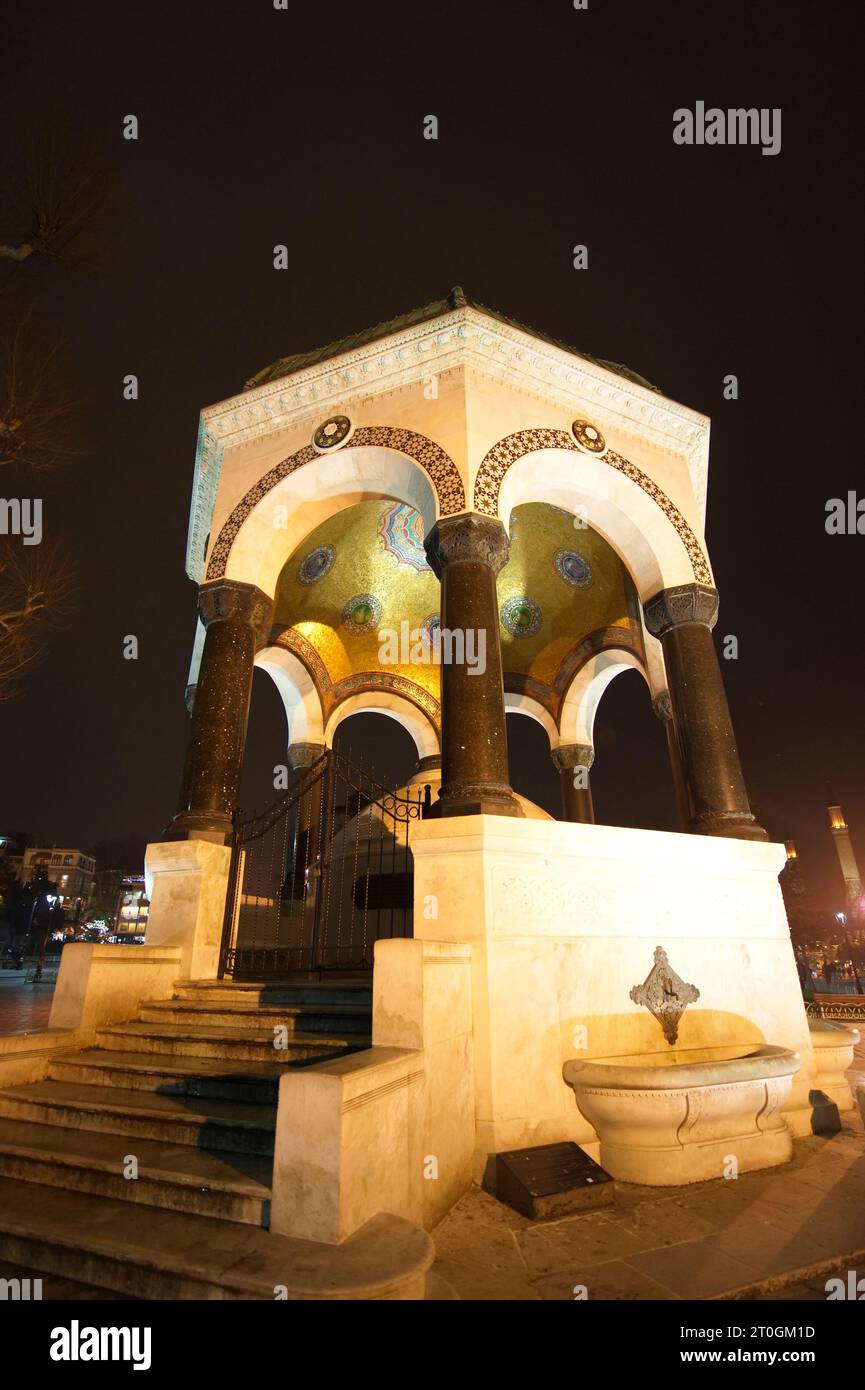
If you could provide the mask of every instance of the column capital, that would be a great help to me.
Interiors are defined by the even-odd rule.
[[[255,586],[238,581],[222,579],[200,587],[199,593],[199,612],[206,628],[215,622],[229,620],[244,622],[253,629],[257,640],[263,638],[269,629],[273,601]]]
[[[658,639],[675,627],[694,622],[713,629],[717,619],[719,598],[717,589],[696,583],[676,586],[661,590],[646,602],[643,607],[645,624],[649,632]]]
[[[507,562],[509,553],[509,539],[504,527],[498,519],[475,513],[464,513],[460,515],[439,519],[424,542],[428,562],[440,580],[444,568],[452,564],[466,561],[485,564],[497,575]]]
[[[554,764],[559,771],[571,771],[578,767],[585,767],[587,771],[591,769],[594,761],[595,753],[592,745],[576,744],[561,744],[551,750],[550,756]]]
[[[672,700],[668,690],[662,690],[655,695],[652,700],[652,707],[656,716],[662,723],[666,723],[673,718]]]
[[[296,771],[305,770],[313,765],[327,751],[325,743],[309,742],[296,742],[289,746],[287,756],[289,765]]]

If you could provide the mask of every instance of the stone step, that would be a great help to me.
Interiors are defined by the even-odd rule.
[[[181,1025],[133,1021],[101,1028],[97,1035],[101,1048],[127,1052],[139,1050],[176,1056],[206,1057],[237,1061],[276,1061],[285,1064],[306,1058],[324,1058],[336,1056],[370,1046],[368,1034],[298,1034],[288,1036],[286,1048],[275,1048],[273,1034],[242,1036],[234,1029],[209,1027],[191,1022]]]
[[[278,1295],[293,1300],[422,1300],[425,1293],[425,1277],[435,1256],[432,1240],[424,1230],[398,1217],[380,1213],[340,1246],[290,1239],[247,1225],[177,1212],[161,1211],[117,1200],[0,1178],[0,1244],[4,1261],[141,1299],[275,1299]]]
[[[54,1028],[28,1029],[17,1032],[0,1034],[0,1062],[7,1057],[13,1057],[21,1048],[21,1037],[27,1037],[26,1047],[30,1051],[50,1051],[74,1040],[75,1035],[74,1030]]]
[[[61,1129],[57,1125],[0,1119],[0,1177],[156,1207],[257,1226],[268,1225],[273,1161],[248,1154],[217,1155],[185,1145],[167,1145],[136,1137],[133,1148],[138,1162],[138,1177],[126,1179],[123,1174],[128,1147],[124,1137],[111,1133]]]
[[[244,1001],[265,1006],[274,1006],[284,1004],[354,1004],[372,1008],[372,987],[368,980],[357,982],[338,983],[331,981],[282,982],[274,983],[242,983],[203,981],[186,981],[175,986],[174,998],[180,1000],[217,999],[221,1001]]]
[[[272,1156],[276,1109],[270,1106],[172,1096],[87,1085],[66,1084],[52,1079],[0,1090],[0,1118],[121,1135],[127,1142],[126,1152],[135,1152],[133,1140],[142,1139],[189,1145],[202,1149]]]
[[[228,1028],[246,1034],[267,1035],[272,1042],[277,1027],[287,1029],[290,1034],[370,1033],[371,1027],[371,1012],[365,1005],[327,1004],[285,1004],[278,1006],[261,1006],[254,1002],[214,1001],[206,999],[158,1001],[141,1004],[137,1015],[141,1021],[160,1024],[167,1023],[178,1026]]]
[[[163,1094],[276,1105],[279,1079],[285,1067],[285,1063],[241,1062],[235,1066],[218,1059],[187,1057],[174,1058],[164,1054],[128,1053],[98,1048],[58,1053],[49,1064],[49,1077],[58,1081],[82,1085],[93,1085]],[[293,1065],[308,1065],[307,1059]]]

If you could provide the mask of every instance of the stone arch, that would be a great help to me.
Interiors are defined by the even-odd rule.
[[[554,719],[548,710],[536,699],[526,693],[506,689],[504,696],[505,710],[506,714],[517,713],[532,719],[543,727],[547,734],[550,742],[550,749],[554,748],[559,743],[559,733]]]
[[[438,731],[430,718],[407,696],[391,689],[379,689],[362,691],[344,695],[332,709],[325,725],[325,742],[331,748],[337,728],[346,718],[359,713],[378,713],[386,715],[402,725],[413,739],[420,758],[438,754],[440,750]]]
[[[324,742],[324,715],[320,695],[310,671],[299,657],[282,645],[268,645],[256,654],[254,665],[267,672],[275,684],[282,699],[287,721],[288,744]]]
[[[284,560],[311,531],[329,516],[373,494],[395,498],[419,510],[428,533],[437,519],[466,509],[465,491],[457,466],[438,444],[414,431],[386,426],[360,426],[345,446],[330,453],[320,453],[310,443],[277,464],[248,490],[221,527],[207,562],[206,582],[225,577],[254,585],[272,596]]]
[[[577,671],[565,693],[559,718],[558,741],[564,745],[574,744],[594,746],[594,725],[596,713],[604,692],[614,678],[629,669],[637,670],[649,685],[643,662],[635,652],[626,648],[608,647],[593,654]]]
[[[684,583],[713,584],[709,563],[699,540],[678,508],[646,473],[610,448],[601,457],[579,447],[569,433],[561,430],[540,428],[517,431],[496,443],[484,457],[475,480],[473,505],[476,512],[499,517],[507,528],[513,508],[523,502],[545,501],[572,511],[586,500],[591,504],[590,524],[610,542],[635,580],[641,599],[645,601],[661,589]]]

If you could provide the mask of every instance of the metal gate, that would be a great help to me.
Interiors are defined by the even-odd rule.
[[[411,823],[432,812],[430,787],[418,786],[417,795],[397,796],[344,755],[328,749],[310,768],[296,775],[296,782],[261,814],[236,821],[220,960],[220,975],[243,979],[285,976],[297,972],[315,976],[325,970],[358,971],[372,968],[374,943],[378,938],[412,935],[413,872],[409,841]]]

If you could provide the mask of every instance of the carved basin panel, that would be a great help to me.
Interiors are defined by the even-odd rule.
[[[792,1138],[780,1114],[802,1060],[790,1049],[766,1045],[701,1049],[692,1059],[683,1051],[678,1058],[642,1056],[566,1062],[563,1077],[573,1090],[578,1108],[599,1135],[601,1165],[617,1179],[651,1185],[673,1185],[710,1179],[785,1162],[792,1156]]]

